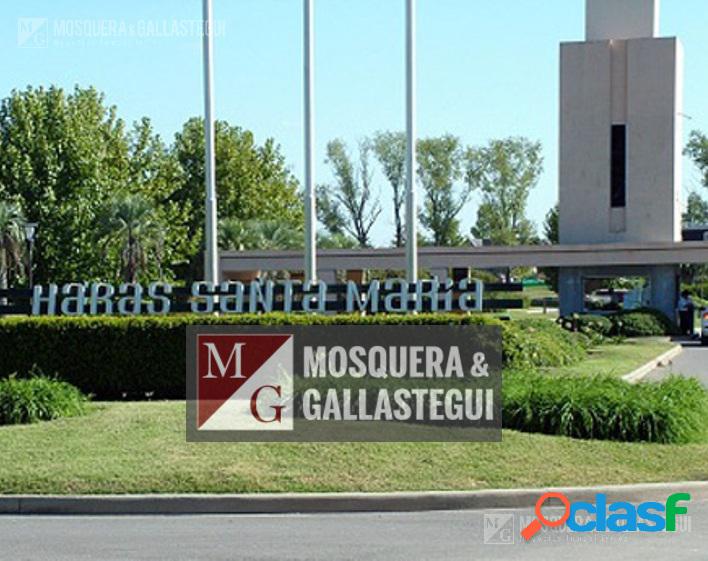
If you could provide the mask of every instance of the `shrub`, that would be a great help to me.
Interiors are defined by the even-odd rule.
[[[542,319],[528,319],[506,323],[507,328],[504,332],[504,338],[505,366],[511,368],[554,367],[575,364],[587,356],[587,350],[591,342],[588,338],[580,334],[574,334],[559,328],[555,323]]]
[[[558,322],[565,330],[582,333],[596,342],[600,342],[604,339],[611,336],[613,331],[613,324],[611,320],[605,316],[588,314],[576,314],[559,318]]]
[[[708,412],[708,394],[697,380],[674,377],[660,383],[631,385],[612,376],[551,376],[538,373],[517,371],[505,373],[503,387],[503,422],[505,427],[517,430],[578,438],[665,443],[684,443],[702,440],[705,436],[705,416]]]
[[[677,327],[667,316],[658,310],[650,309],[635,309],[637,310],[620,311],[608,316],[589,314],[575,314],[571,316],[566,316],[559,319],[559,324],[567,330],[580,332],[591,337],[606,337],[611,336],[632,337],[664,336],[677,334]]]
[[[19,379],[13,376],[0,381],[0,425],[31,423],[41,421],[57,419],[61,417],[76,416],[84,413],[88,399],[75,387],[67,383],[42,376],[37,376],[27,379]]]
[[[638,337],[657,336],[674,335],[678,334],[677,327],[667,316],[658,310],[650,309],[636,309],[638,310],[625,311],[614,314],[611,318],[613,326],[613,334],[628,337]]]
[[[287,314],[216,316],[179,315],[160,317],[58,317],[12,318],[0,320],[0,377],[29,370],[35,365],[102,399],[145,399],[147,392],[164,399],[180,399],[185,397],[185,342],[187,325],[222,324],[255,325],[404,325],[462,325],[494,325],[502,328],[504,362],[507,367],[557,366],[583,359],[585,342],[582,337],[565,332],[552,322],[541,320],[537,321],[503,322],[486,315],[437,314],[364,316],[356,315],[323,316]]]
[[[687,290],[693,294],[694,300],[696,296],[703,297],[708,296],[708,281],[702,280],[703,281],[696,282],[692,284],[684,283],[681,286],[681,290]]]

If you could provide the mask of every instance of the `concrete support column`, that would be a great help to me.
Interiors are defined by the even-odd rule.
[[[584,312],[584,278],[589,277],[605,278],[632,277],[645,277],[650,283],[649,307],[659,310],[675,321],[675,312],[679,289],[678,278],[679,270],[678,266],[670,265],[640,266],[633,267],[620,265],[616,267],[560,268],[559,275],[560,312],[563,316]]]
[[[675,321],[676,317],[676,307],[679,289],[678,281],[679,269],[675,266],[652,266],[649,273],[651,285],[651,307],[660,310],[670,318]]]
[[[584,292],[582,271],[577,268],[561,268],[559,271],[559,282],[560,312],[561,316],[565,316],[584,311]]]

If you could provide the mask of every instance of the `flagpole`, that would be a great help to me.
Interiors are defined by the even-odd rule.
[[[214,29],[213,20],[212,0],[203,0],[203,19],[204,23],[203,38],[204,97],[205,111],[205,177],[206,199],[205,242],[205,281],[215,283],[220,283],[217,229],[217,203],[215,165],[214,99],[213,58],[213,33]]]
[[[406,265],[407,279],[409,283],[417,282],[418,277],[417,224],[416,179],[417,162],[416,150],[416,77],[416,0],[406,0],[406,132],[407,136],[406,157]]]
[[[305,160],[304,164],[305,188],[305,255],[304,274],[306,284],[317,279],[316,251],[316,200],[314,176],[315,172],[314,149],[314,0],[303,0],[304,38],[304,150]]]

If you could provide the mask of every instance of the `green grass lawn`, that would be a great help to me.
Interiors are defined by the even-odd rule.
[[[27,426],[0,427],[0,493],[59,493],[248,492],[325,491],[457,490],[607,484],[708,479],[708,443],[674,446],[588,441],[504,431],[503,443],[309,444],[202,444],[185,442],[184,404],[180,402],[98,404],[90,415]]]
[[[552,298],[558,298],[558,294],[552,290],[547,286],[528,286],[523,289],[524,294],[529,296],[535,299]]]
[[[589,357],[578,364],[569,366],[550,368],[545,371],[551,374],[562,374],[581,375],[606,374],[621,376],[628,374],[651,360],[660,356],[675,346],[665,338],[647,338],[645,339],[635,339],[627,340],[620,344],[607,344],[590,350]]]
[[[558,319],[558,310],[549,311],[544,314],[542,308],[530,308],[526,309],[521,309],[507,310],[494,315],[498,317],[506,317],[513,320],[536,319],[543,319],[554,322]]]

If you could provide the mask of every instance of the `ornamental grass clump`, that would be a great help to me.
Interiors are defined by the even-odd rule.
[[[81,415],[85,413],[88,405],[88,398],[72,385],[40,375],[25,379],[21,379],[13,376],[0,381],[0,425],[23,424]]]
[[[708,413],[708,392],[694,379],[672,377],[660,383],[629,384],[612,376],[548,376],[537,372],[505,372],[503,384],[503,423],[505,427],[517,430],[578,438],[638,442],[670,443],[675,444],[703,441],[706,436],[706,420]]]

